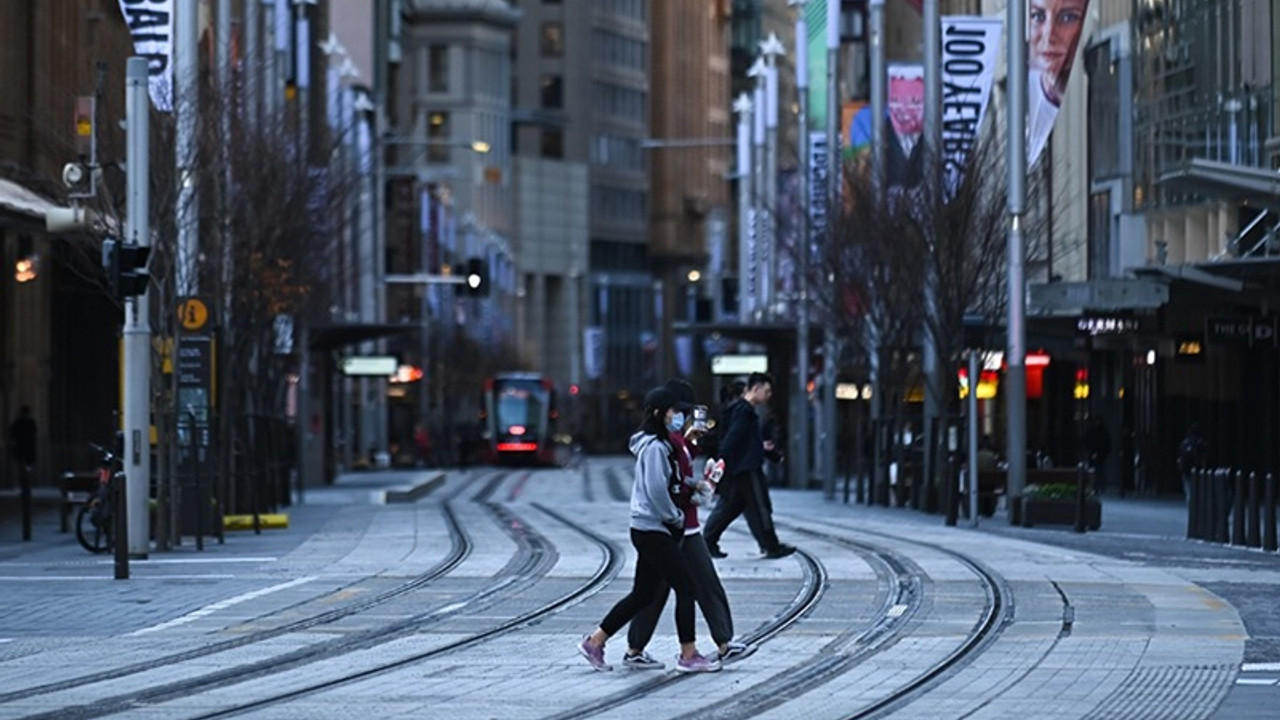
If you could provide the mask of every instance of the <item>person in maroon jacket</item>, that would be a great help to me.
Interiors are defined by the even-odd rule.
[[[674,487],[676,503],[684,512],[684,538],[680,548],[688,562],[694,580],[696,601],[702,612],[717,648],[716,658],[726,664],[746,657],[755,651],[756,646],[734,641],[734,628],[728,599],[702,535],[698,512],[699,504],[709,500],[714,490],[714,482],[707,481],[700,472],[695,475],[693,460],[696,446],[687,441],[699,432],[691,428],[669,431],[669,439],[674,449],[683,482]],[[644,649],[652,637],[669,594],[669,587],[664,587],[660,594],[633,619],[628,629],[628,648],[623,661],[624,666],[634,669],[662,669],[666,665],[653,657]],[[665,386],[680,398],[677,408],[686,418],[694,405],[694,393],[688,382],[677,378],[669,381]]]

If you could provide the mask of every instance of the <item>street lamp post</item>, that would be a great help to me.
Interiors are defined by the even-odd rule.
[[[808,413],[807,409],[809,344],[809,283],[810,225],[809,221],[810,205],[808,134],[808,84],[807,21],[805,15],[807,0],[790,0],[789,4],[796,9],[795,38],[795,59],[798,108],[798,138],[797,155],[799,162],[798,182],[799,196],[799,236],[797,329],[795,378],[795,388],[790,410],[791,443],[788,449],[791,487],[806,487],[809,479]]]

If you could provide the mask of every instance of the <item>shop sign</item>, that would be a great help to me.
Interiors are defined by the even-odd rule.
[[[1223,316],[1221,317],[1211,317],[1206,320],[1205,340],[1207,344],[1240,345],[1256,348],[1276,346],[1276,337],[1277,329],[1275,317]]]
[[[1080,334],[1092,336],[1105,335],[1123,335],[1137,332],[1140,328],[1140,320],[1135,317],[1105,316],[1083,316],[1077,319],[1077,330]]]

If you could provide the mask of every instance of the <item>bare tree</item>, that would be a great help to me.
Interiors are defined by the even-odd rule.
[[[925,381],[919,362],[924,329],[933,334],[942,370],[934,391],[945,401],[957,398],[955,368],[964,349],[964,316],[974,313],[990,319],[998,317],[1004,300],[1005,237],[1004,186],[994,142],[988,139],[974,149],[962,179],[946,193],[941,183],[924,183],[912,188],[880,188],[865,161],[845,165],[842,205],[835,217],[834,241],[827,245],[820,279],[818,298],[831,325],[861,348],[861,373],[873,383],[874,501],[884,504],[890,499],[886,463],[890,451],[901,462],[901,448],[888,440],[901,430],[912,390]],[[933,277],[935,312],[926,308],[926,282]]]

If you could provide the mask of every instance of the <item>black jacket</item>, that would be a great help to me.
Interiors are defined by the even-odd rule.
[[[725,475],[730,476],[749,471],[759,471],[763,461],[763,442],[758,417],[753,406],[744,399],[738,398],[725,407],[725,430],[719,441],[720,456],[725,460]]]

